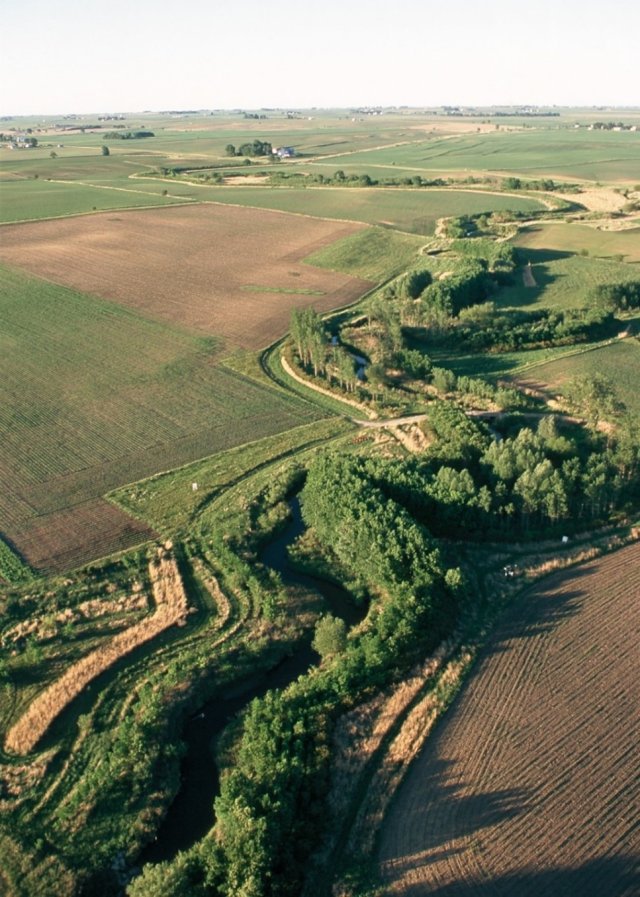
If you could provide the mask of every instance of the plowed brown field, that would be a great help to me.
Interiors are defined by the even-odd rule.
[[[96,498],[66,509],[46,514],[8,531],[12,541],[26,561],[35,569],[45,572],[60,572],[78,567],[105,554],[123,550],[142,543],[155,536],[154,530],[102,499]]]
[[[303,264],[301,260],[324,246],[361,229],[362,225],[225,205],[206,204],[195,206],[113,213],[6,226],[1,231],[0,260],[51,280],[132,307],[147,315],[194,330],[226,338],[232,347],[262,348],[287,331],[291,308],[311,304],[319,311],[327,311],[355,300],[372,285],[367,281]]]
[[[509,612],[444,723],[412,767],[398,793],[381,833],[379,856],[386,894],[439,897],[629,897],[640,893],[640,843],[639,690],[640,544],[635,544],[574,571],[556,574],[528,591]]]

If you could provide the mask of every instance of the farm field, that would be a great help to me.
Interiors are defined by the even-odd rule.
[[[121,484],[325,416],[310,404],[247,377],[220,364],[221,339],[194,336],[181,329],[147,319],[130,310],[8,269],[0,269],[3,329],[0,359],[0,426],[2,445],[0,516],[3,534],[39,569],[64,569],[148,538],[149,529],[100,499],[103,493]]]
[[[184,201],[182,197],[162,195],[162,186],[157,182],[152,190],[138,188],[136,181],[124,181],[120,186],[88,184],[70,181],[62,183],[38,179],[33,180],[2,182],[0,186],[0,222],[26,221],[88,213],[97,210],[158,206],[165,206]]]
[[[199,206],[78,218],[4,227],[0,260],[50,280],[119,303],[154,318],[225,340],[226,348],[261,348],[286,332],[292,307],[311,304],[319,311],[327,311],[355,300],[373,284],[366,281],[304,265],[303,258],[340,238],[355,233],[358,225],[299,218],[272,212],[213,205]]]
[[[433,234],[438,219],[446,216],[508,210],[532,212],[542,208],[542,204],[531,198],[461,190],[411,190],[399,188],[297,188],[281,187],[275,188],[226,186],[207,188],[207,196],[213,201],[343,220],[356,221],[389,227],[426,236]]]
[[[466,894],[530,897],[580,894],[586,897],[630,897],[637,892],[640,843],[635,817],[640,791],[635,761],[638,735],[637,644],[631,634],[638,623],[637,595],[640,589],[640,546],[635,544],[570,572],[557,573],[525,592],[507,614],[479,660],[477,668],[440,728],[411,768],[396,797],[381,833],[379,857],[387,894],[454,896]]]
[[[444,174],[452,172],[486,172],[516,174],[534,178],[543,177],[616,182],[637,182],[640,139],[638,132],[591,132],[585,129],[575,130],[553,127],[535,127],[520,131],[504,132],[498,129],[492,132],[443,138],[381,149],[365,153],[351,153],[348,158],[350,164],[366,164],[374,168],[384,168],[393,170],[394,166]]]
[[[603,342],[570,344],[559,327],[526,331],[523,311],[584,307],[597,284],[639,279],[638,221],[619,210],[640,197],[640,133],[586,131],[590,120],[640,121],[638,110],[563,110],[557,115],[407,110],[210,111],[67,117],[59,123],[3,117],[0,150],[0,690],[0,891],[8,897],[48,897],[206,893],[312,897],[422,897],[633,897],[640,842],[631,808],[638,802],[636,644],[640,543],[532,585],[503,576],[507,559],[535,575],[628,538],[637,517],[640,483],[632,439],[619,441],[615,415],[604,435],[547,418],[537,434],[516,430],[546,412],[541,394],[518,398],[503,386],[533,387],[553,398],[579,373],[606,374],[637,419],[640,318],[624,313]],[[484,339],[450,338],[448,310],[484,298],[496,303],[468,314]],[[397,180],[399,187],[312,185],[302,177],[341,171]],[[583,192],[506,189],[505,175],[579,182]],[[462,411],[517,407],[532,415],[495,415],[495,443]],[[296,150],[281,161],[226,149],[256,139]],[[164,627],[158,581],[175,584],[180,612]],[[475,225],[448,228],[442,218],[505,212]],[[110,129],[154,131],[155,137],[120,140]],[[414,174],[448,183],[440,189],[408,184]],[[522,331],[500,343],[501,329],[522,318]],[[459,383],[435,366],[488,381]],[[401,426],[394,419],[411,411],[427,423]],[[326,320],[290,312],[305,308],[332,313]],[[539,348],[499,354],[496,347],[523,344]],[[463,671],[477,653],[477,670],[465,685]],[[453,711],[431,729],[434,707]],[[486,277],[473,258],[496,261]],[[39,143],[24,147],[28,123]]]
[[[296,167],[306,161],[415,140],[421,137],[413,117],[399,114],[386,116],[373,122],[348,119],[341,111],[323,111],[291,119],[282,112],[274,112],[263,120],[244,119],[241,114],[127,116],[122,128],[129,130],[151,130],[155,136],[141,140],[118,140],[107,136],[114,127],[108,123],[93,131],[96,117],[81,117],[75,125],[90,129],[84,132],[56,128],[53,121],[17,119],[4,125],[5,133],[31,127],[37,135],[38,146],[27,151],[11,151],[0,144],[0,221],[28,220],[116,208],[169,204],[177,198],[207,200],[208,188],[177,181],[145,180],[134,175],[174,166],[200,168],[204,165],[221,166],[225,173],[233,162],[225,153],[227,144],[240,145],[256,138],[269,140],[275,145],[296,145]],[[469,129],[469,122],[440,122],[433,120],[430,127],[440,134],[455,133]],[[257,171],[277,171],[264,160],[252,160]],[[103,145],[108,145],[110,156],[104,157],[101,151]],[[245,173],[243,159],[238,159],[238,170]],[[153,197],[145,204],[143,194]]]

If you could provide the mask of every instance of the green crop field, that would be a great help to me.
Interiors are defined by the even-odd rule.
[[[373,169],[378,167],[392,170],[396,167],[432,172],[482,172],[511,173],[534,178],[544,177],[636,183],[639,175],[640,137],[639,132],[593,132],[583,128],[577,130],[555,128],[532,128],[520,131],[506,132],[499,130],[493,132],[444,138],[434,138],[364,153],[351,153],[346,160],[351,164],[365,164]]]
[[[0,296],[3,325],[0,358],[0,403],[1,465],[0,529],[34,562],[40,557],[41,546],[30,543],[35,527],[40,534],[48,516],[70,511],[125,482],[324,416],[311,405],[218,363],[219,341],[214,338],[197,338],[176,328],[151,321],[121,307],[6,269],[0,269]]]
[[[62,183],[37,179],[38,180],[3,182],[0,186],[0,221],[7,222],[29,220],[86,213],[91,211],[169,205],[183,200],[174,196],[162,196],[162,185],[156,183],[153,189],[139,189],[134,181],[125,182],[123,186],[85,184],[73,182]]]
[[[254,473],[264,465],[300,452],[306,448],[324,444],[348,432],[354,425],[336,417],[295,428],[286,433],[267,437],[226,451],[171,471],[159,474],[124,487],[111,494],[110,499],[125,510],[148,523],[160,532],[173,536],[175,532],[187,526],[215,497],[250,473]],[[192,489],[195,482],[197,489]]]
[[[502,210],[535,211],[541,208],[540,203],[532,199],[472,191],[351,188],[280,188],[276,189],[226,186],[208,188],[208,199],[219,202],[251,206],[337,219],[350,220],[391,227],[407,232],[425,235],[433,234],[437,220],[444,216],[454,216]]]

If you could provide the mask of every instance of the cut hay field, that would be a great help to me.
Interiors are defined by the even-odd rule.
[[[621,255],[626,263],[640,263],[640,227],[618,231],[603,230],[584,224],[551,222],[529,225],[521,228],[512,242],[515,246],[527,249],[543,249],[565,251],[575,253],[585,251],[591,256],[612,259]],[[640,278],[640,265],[637,273]]]
[[[357,225],[290,216],[266,211],[214,205],[200,205],[21,224],[3,227],[0,260],[55,282],[111,300],[155,318],[225,340],[226,348],[262,348],[287,331],[291,308],[311,304],[319,311],[327,311],[355,300],[371,286],[370,282],[306,265],[302,260],[314,251],[359,230]]]
[[[527,590],[508,612],[481,657],[475,671],[438,731],[412,766],[388,814],[381,833],[379,857],[387,895],[454,897],[471,894],[481,897],[568,897],[631,897],[639,892],[640,831],[637,825],[640,778],[637,773],[637,747],[640,731],[637,662],[638,595],[640,591],[640,545],[636,544],[574,570],[556,574]]]
[[[543,208],[542,204],[532,198],[462,190],[454,190],[386,188],[280,187],[274,189],[226,186],[208,188],[209,198],[218,202],[256,207],[385,226],[416,234],[432,235],[439,218],[495,211],[510,210],[532,212]]]
[[[3,322],[0,347],[0,531],[38,569],[65,569],[147,539],[150,530],[100,498],[110,489],[139,478],[325,416],[312,405],[226,367],[220,362],[222,339],[197,337],[180,328],[141,317],[137,312],[6,268],[0,268],[0,315]],[[284,294],[279,301],[290,306],[291,297]]]

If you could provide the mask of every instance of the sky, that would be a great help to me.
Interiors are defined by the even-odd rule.
[[[640,2],[635,0],[539,0],[529,4],[514,0],[333,0],[293,2],[261,0],[190,0],[186,3],[143,0],[0,0],[2,76],[0,80],[0,115],[33,115],[178,109],[291,108],[372,106],[509,105],[640,105]]]

